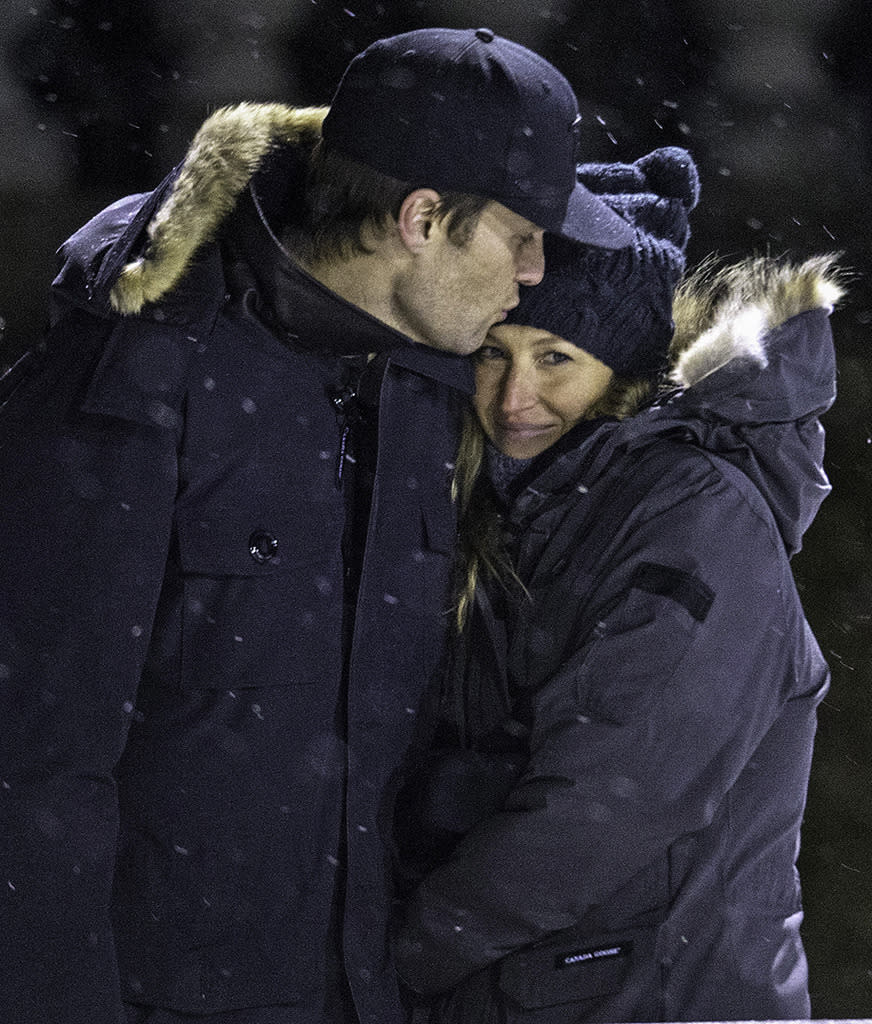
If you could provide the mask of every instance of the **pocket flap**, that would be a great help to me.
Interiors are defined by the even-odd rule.
[[[255,525],[249,520],[243,520],[229,511],[226,516],[178,518],[179,555],[182,571],[187,574],[218,576],[259,576],[274,570],[286,553],[282,551],[281,538],[276,537],[274,532],[259,524]],[[252,555],[249,540],[257,530],[275,538],[276,544],[273,557],[265,561],[258,561]]]
[[[313,523],[308,530],[301,530],[299,524],[285,514],[241,515],[239,510],[210,510],[208,516],[180,514],[177,519],[180,563],[183,572],[191,575],[259,577],[272,574],[284,566],[304,567],[324,561],[326,544],[320,527]]]

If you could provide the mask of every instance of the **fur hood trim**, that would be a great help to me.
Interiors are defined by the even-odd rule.
[[[719,269],[713,260],[706,261],[683,281],[676,292],[673,308],[675,331],[671,351],[672,381],[683,387],[693,386],[728,363],[738,360],[749,361],[765,368],[768,361],[765,345],[766,335],[793,316],[818,308],[831,311],[844,294],[843,277],[834,255],[820,255],[797,264],[770,257],[753,257]]]
[[[167,198],[157,211],[147,227],[148,243],[142,256],[124,267],[112,289],[110,299],[114,309],[123,314],[136,314],[147,304],[158,300],[178,284],[198,249],[214,238],[223,221],[233,209],[239,196],[274,148],[284,145],[312,146],[320,139],[321,125],[328,107],[295,108],[280,104],[245,103],[217,110],[202,125],[193,140]]]

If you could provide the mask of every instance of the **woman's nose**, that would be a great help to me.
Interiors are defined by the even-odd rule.
[[[535,404],[536,398],[535,387],[530,372],[518,367],[511,367],[506,373],[503,383],[501,398],[501,407],[504,412],[508,413],[529,408]]]

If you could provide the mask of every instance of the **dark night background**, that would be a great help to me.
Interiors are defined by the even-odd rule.
[[[151,188],[182,157],[190,136],[213,108],[232,101],[276,99],[298,104],[325,103],[350,56],[378,37],[427,25],[488,26],[541,52],[565,73],[577,91],[584,118],[583,156],[594,160],[632,160],[658,145],[677,144],[690,148],[700,166],[703,188],[689,251],[692,264],[714,251],[724,257],[767,252],[807,255],[838,250],[852,275],[849,297],[832,318],[839,356],[839,400],[827,418],[828,468],[834,488],[793,565],[809,618],[833,670],[833,685],[822,711],[801,858],[814,1017],[872,1017],[872,701],[872,542],[869,535],[872,470],[872,375],[868,347],[872,314],[872,59],[872,4],[865,0],[512,0],[378,3],[324,0],[2,0],[0,33],[0,367],[37,339],[43,327],[56,246],[79,224],[119,195]]]

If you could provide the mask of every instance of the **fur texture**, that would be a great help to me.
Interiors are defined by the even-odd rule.
[[[197,249],[211,240],[241,193],[273,147],[285,144],[314,145],[320,137],[321,124],[329,108],[294,108],[279,104],[258,104],[247,103],[218,110],[206,120],[194,138],[169,197],[157,212],[148,227],[148,245],[142,257],[128,264],[122,271],[111,292],[111,303],[119,313],[137,314],[148,303],[157,301],[180,281]]]
[[[747,359],[765,366],[767,361],[764,343],[765,334],[792,317],[815,308],[832,309],[845,292],[834,255],[821,255],[797,264],[769,257],[750,258],[730,266],[718,268],[709,260],[685,279],[676,292],[673,309],[676,328],[671,350],[674,382],[683,386],[691,386],[732,360]]]

